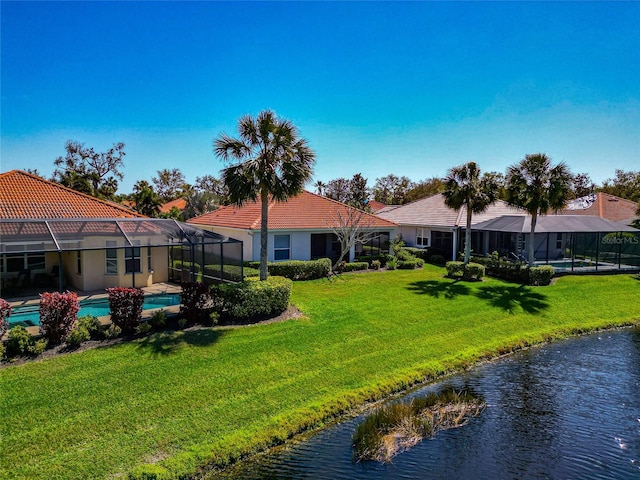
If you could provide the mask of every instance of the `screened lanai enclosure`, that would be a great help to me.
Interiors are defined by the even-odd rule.
[[[530,248],[534,248],[536,265],[549,264],[559,273],[583,273],[614,271],[640,271],[640,230],[623,224],[592,216],[551,215],[539,217],[533,242],[530,238],[530,216],[505,216],[477,224],[473,228],[472,248],[476,251],[497,252],[506,259],[526,261]]]
[[[118,219],[0,219],[0,263],[1,284],[0,296],[17,296],[20,292],[33,287],[60,291],[72,288],[83,292],[100,290],[111,287],[143,287],[169,281],[177,282],[198,281],[209,283],[240,281],[243,277],[242,257],[243,245],[240,241],[169,219],[119,218]]]

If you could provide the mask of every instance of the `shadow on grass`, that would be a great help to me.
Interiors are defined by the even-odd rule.
[[[223,331],[210,329],[196,329],[198,330],[160,332],[148,336],[141,340],[138,345],[138,349],[147,351],[155,355],[169,355],[178,351],[184,345],[204,347],[212,345],[225,333]]]
[[[468,286],[458,280],[442,280],[440,281],[434,280],[428,281],[421,281],[410,283],[407,289],[418,294],[426,294],[436,298],[442,297],[446,299],[452,299],[461,295],[469,295],[471,290]]]
[[[547,296],[531,289],[525,286],[481,286],[475,294],[479,299],[487,300],[489,304],[502,310],[512,314],[519,306],[524,311],[528,313],[538,313],[548,308]]]

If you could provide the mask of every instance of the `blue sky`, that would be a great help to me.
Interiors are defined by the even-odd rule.
[[[237,118],[269,108],[294,122],[317,154],[315,181],[362,173],[372,186],[376,178],[392,173],[416,180],[445,175],[449,168],[474,159],[484,171],[503,171],[529,153],[545,152],[555,161],[565,161],[574,173],[587,172],[597,183],[614,176],[615,169],[640,170],[640,2],[601,3],[449,2],[275,2],[1,2],[1,171],[34,167],[47,177],[54,171],[53,160],[64,153],[65,140],[77,140],[102,152],[120,140],[126,144],[125,177],[119,192],[129,192],[136,180],[150,180],[160,168],[181,168],[190,183],[203,174],[218,175],[223,164],[212,154],[212,140],[222,132],[235,135]]]

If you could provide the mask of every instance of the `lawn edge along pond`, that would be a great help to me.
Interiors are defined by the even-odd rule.
[[[233,329],[221,327],[158,333],[139,340],[0,369],[0,406],[3,412],[3,453],[0,457],[0,478],[9,478],[190,478],[224,466],[283,442],[302,432],[317,429],[343,415],[360,411],[369,403],[489,359],[532,345],[595,330],[639,324],[640,282],[631,275],[561,277],[549,287],[525,287],[493,279],[467,283],[443,278],[444,269],[426,265],[423,270],[404,270],[344,275],[325,280],[294,283],[292,301],[306,316],[300,319]]]

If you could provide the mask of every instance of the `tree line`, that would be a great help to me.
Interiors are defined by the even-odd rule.
[[[189,184],[179,168],[158,170],[151,180],[140,180],[135,183],[132,192],[127,194],[117,194],[118,184],[124,177],[122,170],[124,166],[125,144],[120,141],[104,152],[98,152],[82,143],[70,140],[65,143],[65,155],[54,159],[55,170],[50,180],[85,194],[129,206],[139,213],[153,217],[165,217],[185,220],[214,210],[220,206],[231,203],[231,196],[228,187],[223,180],[212,175],[196,176],[195,183]],[[390,174],[376,179],[372,187],[361,173],[355,173],[352,178],[338,178],[325,182],[318,180],[312,185],[316,193],[363,210],[369,210],[369,201],[374,200],[386,205],[402,205],[445,191],[447,178],[434,177],[414,182],[409,177]],[[639,203],[640,216],[640,171],[626,171],[616,168],[614,177],[605,180],[601,185],[597,185],[587,173],[571,174],[569,199],[581,197],[592,193],[603,192]],[[498,199],[508,200],[505,175],[499,172],[488,172],[483,175],[492,181]],[[175,207],[169,212],[160,213],[160,205],[179,198],[185,199],[186,207],[181,210]],[[27,170],[38,175],[37,170]]]

